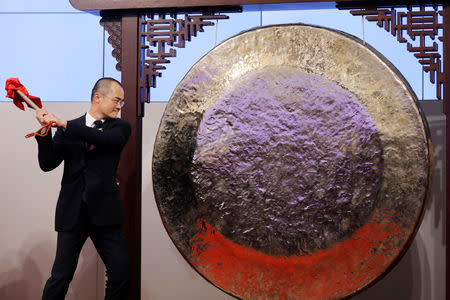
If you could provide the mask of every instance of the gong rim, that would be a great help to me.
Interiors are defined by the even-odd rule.
[[[158,129],[157,140],[154,145],[153,160],[153,175],[161,171],[155,165],[155,161],[159,160],[157,153],[158,142],[163,124],[164,117],[170,108],[169,105],[176,92],[198,64],[202,63],[206,57],[226,43],[243,35],[266,29],[299,26],[306,28],[314,28],[331,32],[342,36],[361,45],[377,58],[384,63],[386,68],[395,74],[394,76],[400,80],[403,87],[406,88],[419,117],[419,121],[425,137],[426,150],[427,171],[425,192],[420,202],[421,204],[416,210],[416,216],[413,229],[409,233],[408,237],[404,241],[400,251],[398,251],[395,258],[390,261],[384,271],[364,285],[346,295],[343,295],[339,298],[349,298],[370,287],[380,280],[394,267],[407,251],[411,244],[420,226],[429,197],[432,177],[433,159],[431,137],[427,121],[419,104],[416,96],[409,84],[400,72],[396,69],[394,65],[375,49],[358,38],[347,33],[340,31],[319,26],[302,24],[280,24],[254,28],[240,33],[226,40],[210,51],[197,62],[187,73],[183,79],[177,86],[165,110],[163,118]],[[180,245],[179,242],[174,234],[174,230],[165,222],[166,214],[165,209],[159,200],[157,194],[158,187],[154,176],[153,178],[153,186],[158,209],[160,215],[164,226],[174,244],[185,259],[200,275],[212,284],[226,293],[237,298],[241,298],[241,295],[237,295],[220,286],[198,269],[196,264],[192,262],[192,259]]]

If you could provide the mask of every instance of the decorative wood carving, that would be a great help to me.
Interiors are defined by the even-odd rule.
[[[107,40],[111,44],[113,48],[112,55],[117,60],[116,69],[121,72],[121,65],[122,47],[121,42],[122,44],[122,18],[119,14],[119,16],[103,16],[100,21],[100,25],[104,27],[105,29],[110,35]]]
[[[400,43],[407,43],[407,50],[414,53],[414,55],[422,65],[424,71],[430,73],[430,79],[431,83],[436,84],[436,95],[437,99],[442,99],[442,87],[445,77],[442,68],[442,59],[439,51],[438,44],[435,40],[437,36],[439,41],[443,42],[443,22],[439,21],[439,15],[443,12],[438,10],[437,6],[433,6],[433,10],[426,10],[424,5],[421,5],[418,10],[413,11],[411,6],[408,7],[408,12],[400,12],[393,8],[389,9],[362,9],[349,11],[353,15],[364,15],[368,21],[377,22],[378,26],[383,28],[397,38]],[[415,46],[405,38],[405,32],[413,42],[418,38],[418,45]],[[433,44],[429,45],[427,38],[433,39]]]
[[[203,26],[211,26],[216,24],[210,20],[228,19],[227,15],[217,14],[211,13],[199,14],[195,15],[189,14],[184,14],[184,19],[177,18],[177,13],[164,14],[166,13],[157,14],[153,13],[141,15],[139,27],[140,29],[140,56],[138,89],[141,101],[150,102],[150,88],[156,88],[156,77],[161,77],[161,71],[166,68],[161,64],[166,64],[171,62],[166,58],[175,57],[177,53],[175,47],[180,48],[184,48],[187,41],[191,41],[191,38],[197,35],[197,32],[203,32]]]

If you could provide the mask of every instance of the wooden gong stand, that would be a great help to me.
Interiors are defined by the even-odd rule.
[[[131,261],[131,287],[128,299],[136,300],[141,298],[141,222],[142,158],[142,119],[144,115],[144,102],[150,102],[150,89],[156,87],[155,81],[168,58],[177,55],[173,51],[167,52],[164,46],[185,47],[184,42],[190,40],[190,36],[195,35],[197,31],[201,31],[201,27],[212,25],[207,20],[227,18],[220,12],[240,12],[239,5],[252,4],[258,4],[306,2],[334,2],[343,8],[362,9],[376,9],[380,7],[402,7],[427,4],[444,5],[443,14],[443,72],[437,71],[438,82],[443,83],[443,112],[450,112],[450,80],[446,80],[450,69],[450,23],[450,7],[443,1],[364,1],[346,0],[337,2],[333,1],[319,0],[300,1],[296,0],[119,0],[115,1],[105,0],[70,0],[71,4],[79,10],[100,10],[103,17],[101,22],[110,35],[109,41],[114,47],[113,55],[118,61],[117,69],[121,72],[125,95],[128,100],[122,110],[122,118],[131,123],[132,133],[129,141],[123,152],[118,174],[126,215],[125,231],[128,239]],[[151,26],[151,24],[142,20],[142,15],[147,14],[151,20],[153,15],[165,16],[166,14],[174,16],[178,13],[203,13],[204,18],[185,18],[183,24],[190,24],[189,28],[168,29],[171,36],[176,36],[175,43],[150,35],[142,35],[143,26]],[[446,121],[446,174],[450,174],[450,117]],[[450,300],[450,247],[446,247],[446,299]],[[158,47],[158,52],[151,57],[145,57],[146,50],[139,46],[145,38]],[[446,216],[450,215],[450,189],[446,191]],[[450,221],[446,220],[446,240],[450,241]],[[450,177],[446,176],[446,186],[450,186]],[[182,23],[170,23],[172,27]],[[143,59],[148,67],[144,67]]]

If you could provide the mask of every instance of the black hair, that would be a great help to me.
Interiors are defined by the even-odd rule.
[[[122,87],[122,84],[117,80],[113,78],[109,77],[104,77],[102,78],[98,79],[94,86],[91,93],[91,103],[96,92],[99,92],[103,94],[107,93],[110,89],[113,82],[117,83],[118,85]]]

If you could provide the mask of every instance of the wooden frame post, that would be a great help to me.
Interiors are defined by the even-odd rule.
[[[132,129],[132,133],[122,155],[118,170],[121,191],[126,217],[127,218],[124,226],[128,241],[131,263],[131,280],[130,291],[128,299],[133,300],[137,300],[141,299],[141,227],[142,161],[142,118],[137,115],[140,102],[138,99],[138,32],[138,18],[137,14],[124,14],[122,17],[122,63],[123,67],[121,80],[125,91],[125,100],[126,104],[122,110],[121,118],[128,121],[131,125]]]
[[[445,278],[446,286],[446,299],[450,300],[450,246],[449,248],[450,235],[450,183],[450,119],[449,115],[450,111],[450,23],[448,22],[450,19],[450,5],[444,5],[443,14],[443,22],[444,26],[443,31],[443,62],[444,82],[443,95],[444,105],[443,110],[446,115],[446,131],[445,138],[446,152],[445,156],[446,162],[445,161],[446,171],[446,199],[445,232],[446,256],[446,280]]]

